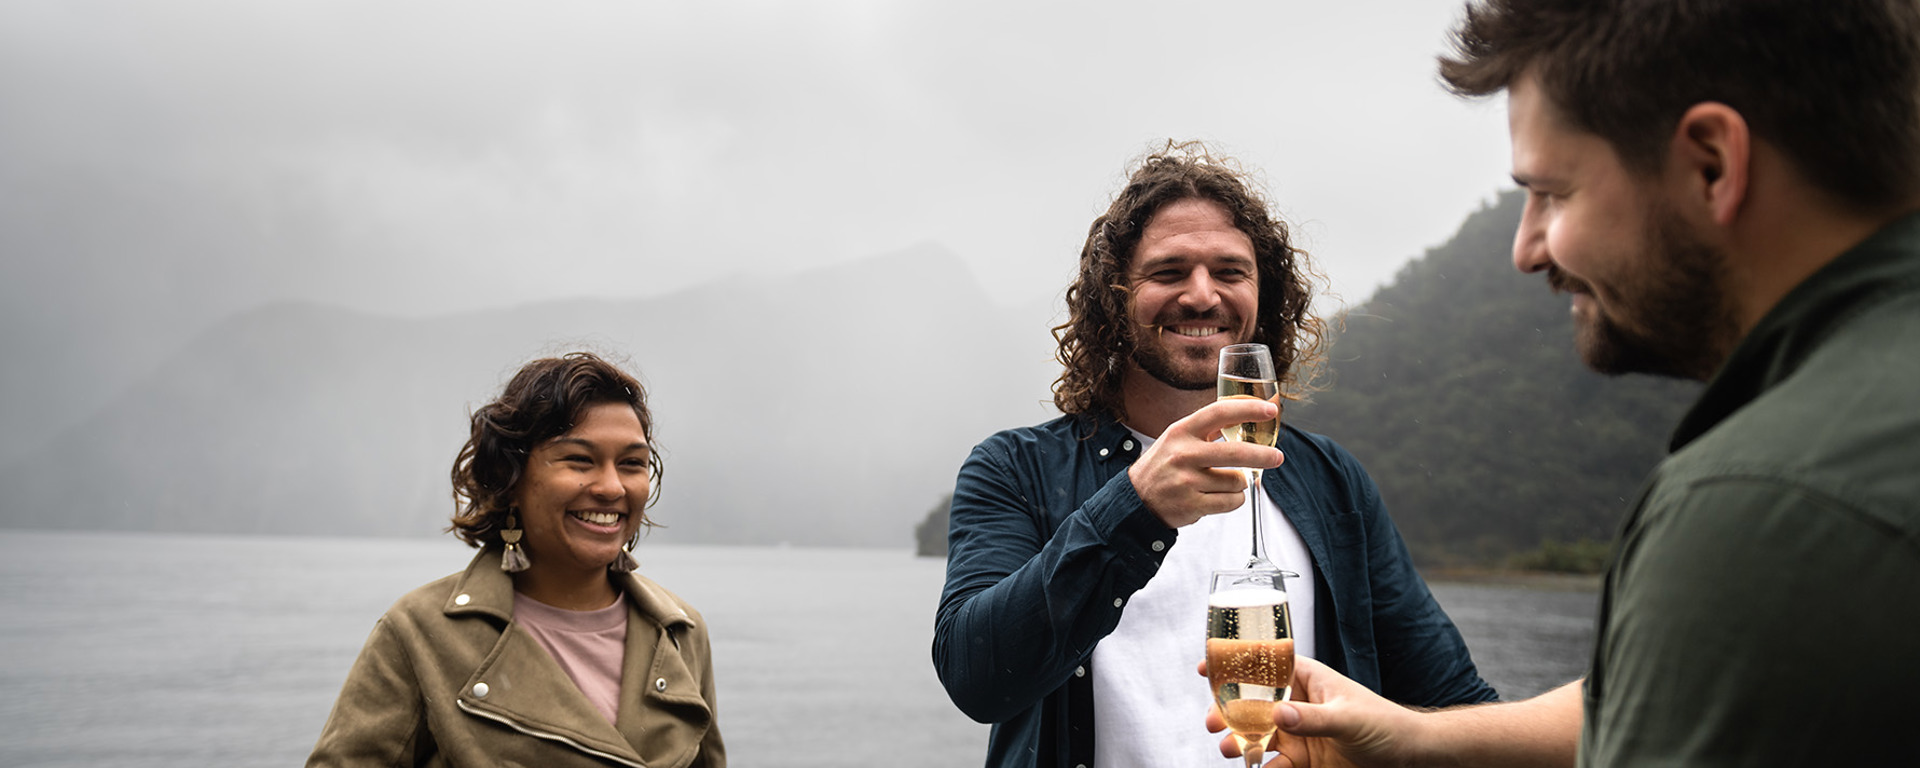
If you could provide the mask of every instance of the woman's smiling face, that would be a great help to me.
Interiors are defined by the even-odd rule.
[[[651,454],[641,422],[630,404],[604,401],[587,407],[568,431],[533,448],[522,479],[514,495],[525,533],[524,544],[532,570],[554,572],[605,569],[638,530],[652,485]]]

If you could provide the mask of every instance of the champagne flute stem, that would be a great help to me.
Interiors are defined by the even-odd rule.
[[[1260,768],[1260,763],[1268,750],[1268,746],[1272,741],[1272,735],[1265,738],[1238,737],[1238,742],[1242,751],[1242,756],[1246,763],[1247,768]]]
[[[1262,518],[1260,500],[1264,494],[1260,486],[1261,471],[1257,469],[1248,470],[1251,519],[1251,546],[1249,567],[1265,566],[1268,562],[1264,549],[1262,530]]]

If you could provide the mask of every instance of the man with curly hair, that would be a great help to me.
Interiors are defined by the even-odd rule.
[[[1280,403],[1215,400],[1217,362],[1222,346],[1251,341],[1269,346],[1288,398],[1305,393],[1321,353],[1324,326],[1311,314],[1307,259],[1238,167],[1193,143],[1148,155],[1088,235],[1067,301],[1070,317],[1055,333],[1064,370],[1053,389],[1062,417],[1038,426],[1004,431],[979,444],[961,469],[951,507],[947,580],[939,607],[933,653],[938,672],[954,703],[976,720],[993,724],[986,762],[988,766],[1132,766],[1212,763],[1215,741],[1200,724],[1212,697],[1193,669],[1202,654],[1209,573],[1246,563],[1251,522],[1243,467],[1263,467],[1260,504],[1274,562],[1300,575],[1289,588],[1297,652],[1328,663],[1393,700],[1420,707],[1485,702],[1496,695],[1480,677],[1457,631],[1417,574],[1371,480],[1353,457],[1327,438],[1286,426],[1277,449],[1215,439],[1223,426],[1277,417]]]

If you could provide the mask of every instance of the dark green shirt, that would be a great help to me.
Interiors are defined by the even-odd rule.
[[[1824,267],[1784,297],[1740,343],[1680,424],[1671,454],[1653,473],[1624,526],[1606,581],[1597,644],[1587,685],[1581,766],[1920,765],[1920,505],[1920,214],[1897,221]]]

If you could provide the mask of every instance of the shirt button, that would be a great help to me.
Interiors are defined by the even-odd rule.
[[[482,682],[474,684],[472,692],[475,697],[484,699],[489,693],[490,689],[486,683]]]
[[[1074,673],[1076,677],[1084,677],[1086,673],[1085,666],[1077,666]]]
[[[1110,452],[1109,449],[1103,448],[1099,450],[1098,455],[1102,457],[1108,456]]]
[[[1123,604],[1123,598],[1115,598],[1112,605],[1116,608],[1121,608]]]
[[[468,605],[471,600],[471,598],[469,594],[464,593],[457,596],[454,600],[455,605],[462,606]]]
[[[1164,551],[1166,544],[1161,541],[1154,541],[1151,545],[1151,549],[1156,552]]]
[[[1123,448],[1131,451],[1134,447],[1134,442],[1130,439],[1123,442]]]
[[[664,678],[660,678],[655,681],[654,686],[656,691],[663,692],[667,689],[667,682]]]

